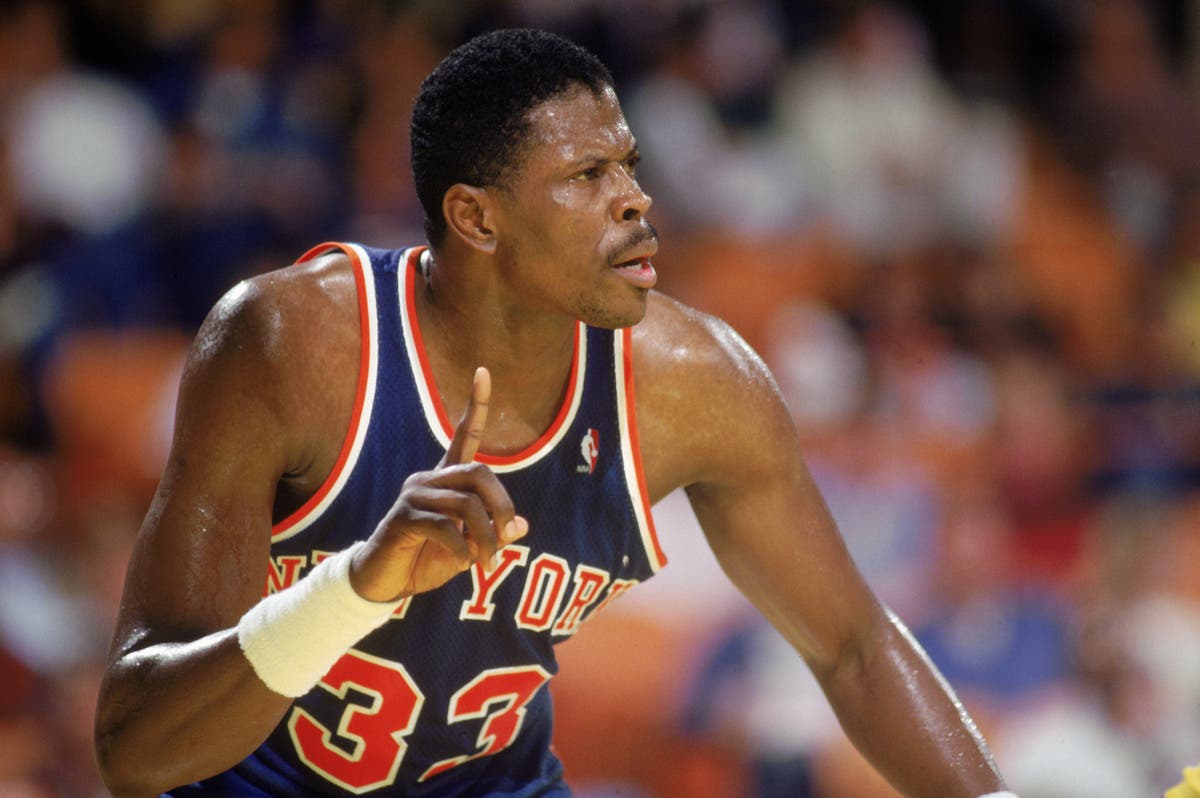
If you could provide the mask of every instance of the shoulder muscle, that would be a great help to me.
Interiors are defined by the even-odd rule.
[[[727,323],[660,295],[654,295],[645,320],[633,332],[640,435],[653,498],[657,499],[676,487],[752,479],[764,456],[800,462],[793,423],[769,369],[759,356]]]
[[[259,596],[270,537],[273,504],[279,480],[290,471],[304,468],[316,458],[311,440],[323,433],[335,437],[328,447],[336,451],[340,438],[330,431],[343,421],[319,417],[341,403],[344,390],[313,386],[349,384],[352,394],[358,361],[346,357],[338,368],[330,351],[356,346],[357,332],[352,275],[348,312],[336,300],[339,293],[336,264],[323,265],[331,272],[286,270],[256,277],[234,287],[215,305],[195,338],[182,379],[171,453],[133,554],[119,638],[129,647],[146,636],[159,640],[185,637],[227,626]],[[319,336],[329,340],[317,347]]]

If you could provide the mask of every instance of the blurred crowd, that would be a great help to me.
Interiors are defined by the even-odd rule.
[[[860,568],[925,647],[981,724],[1012,787],[1025,798],[1132,798],[1161,793],[1200,752],[1200,342],[1200,10],[1186,0],[969,0],[951,3],[849,0],[0,0],[0,797],[70,798],[103,795],[90,754],[92,712],[129,552],[169,446],[176,383],[190,337],[214,301],[240,278],[285,265],[317,241],[340,238],[389,247],[421,242],[421,215],[408,175],[407,118],[418,83],[450,47],[487,28],[526,24],[560,31],[599,54],[610,67],[644,157],[641,174],[661,236],[660,288],[732,323],[771,365],[796,419],[810,466]],[[889,796],[849,747],[803,665],[722,577],[681,495],[655,510],[671,567],[593,620],[561,652],[556,743],[580,796]]]

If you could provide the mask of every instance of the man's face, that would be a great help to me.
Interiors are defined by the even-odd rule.
[[[580,86],[531,110],[532,133],[513,175],[496,195],[500,216],[497,253],[508,284],[520,292],[520,301],[574,316],[594,326],[613,328],[633,325],[644,316],[647,294],[656,277],[649,259],[657,250],[657,235],[644,216],[651,202],[634,178],[634,166],[639,158],[635,142],[611,87],[598,94]]]

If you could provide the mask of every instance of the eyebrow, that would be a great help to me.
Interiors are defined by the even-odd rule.
[[[641,158],[641,153],[636,141],[620,158],[613,159],[606,156],[594,153],[583,156],[570,163],[570,168],[579,168],[592,165],[607,163],[611,161],[622,162]]]

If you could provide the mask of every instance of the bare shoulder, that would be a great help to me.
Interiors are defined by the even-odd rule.
[[[773,378],[763,360],[728,323],[657,292],[651,296],[645,319],[632,330],[639,408],[645,398],[646,416],[674,416],[685,409],[693,419],[710,418],[711,413],[725,413],[748,400],[758,402],[777,394]]]
[[[333,258],[258,276],[239,283],[215,304],[193,341],[180,390],[171,453],[135,549],[117,638],[125,648],[140,639],[175,640],[229,626],[262,592],[262,574],[274,511],[295,504],[319,485],[333,464],[351,411],[357,372],[357,311],[353,273]]]
[[[305,263],[283,268],[246,279],[234,286],[215,304],[197,335],[194,351],[201,356],[230,347],[263,356],[282,365],[300,365],[313,354],[312,343],[334,334],[357,333],[357,302],[354,276],[348,260],[342,253],[331,253]],[[318,353],[330,347],[317,347]]]
[[[272,469],[289,482],[280,489],[300,496],[317,486],[334,461],[353,407],[360,348],[359,318],[354,274],[346,257],[338,253],[252,277],[233,287],[215,304],[195,337],[185,370],[177,416],[174,450],[177,456],[241,446],[240,460],[252,453],[274,462]]]
[[[329,381],[317,377],[337,376],[348,368],[356,368],[359,330],[355,280],[347,258],[339,253],[249,278],[230,289],[214,306],[196,336],[191,353],[190,368],[216,370],[233,379],[245,371],[261,397],[286,402],[300,383],[308,386],[308,397]]]
[[[771,372],[761,358],[732,327],[723,321],[660,294],[652,294],[645,319],[633,329],[635,381],[641,447],[652,498],[656,500],[674,488],[735,477],[744,470],[741,461],[753,452],[783,447],[795,450],[795,432]]]

